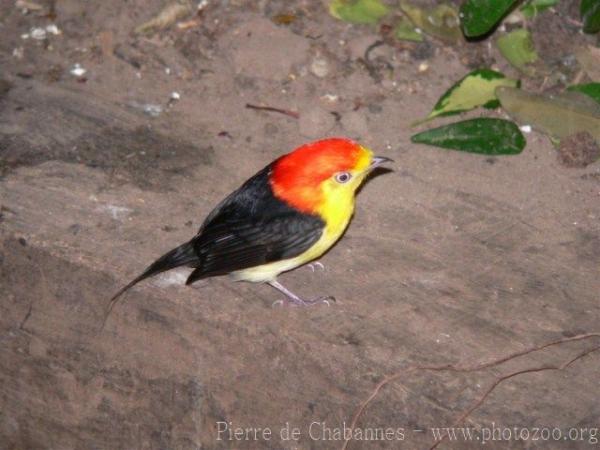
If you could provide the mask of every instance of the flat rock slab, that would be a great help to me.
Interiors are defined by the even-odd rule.
[[[333,20],[319,2],[301,2],[297,19],[290,27],[273,25],[274,3],[210,2],[197,27],[184,32],[175,26],[154,36],[133,38],[127,33],[153,12],[134,10],[130,2],[92,2],[84,8],[75,2],[57,2],[63,37],[51,37],[48,45],[20,39],[37,20],[10,6],[0,45],[0,64],[8,68],[0,87],[0,448],[22,449],[257,449],[343,449],[344,433],[361,403],[375,394],[358,419],[349,448],[430,448],[436,441],[430,428],[451,426],[460,419],[468,427],[577,428],[580,438],[564,440],[565,448],[589,448],[583,432],[600,424],[598,338],[572,339],[600,331],[600,218],[598,168],[564,169],[547,141],[535,133],[528,135],[528,148],[518,157],[489,159],[412,145],[407,124],[425,114],[452,81],[467,70],[451,52],[428,52],[428,72],[416,75],[417,62],[404,53],[387,65],[367,69],[357,61],[362,51],[346,47],[343,41],[363,43],[364,29]],[[269,287],[213,278],[185,288],[185,268],[136,285],[116,306],[104,330],[100,329],[109,297],[157,257],[193,236],[212,206],[268,162],[322,132],[362,136],[377,153],[395,159],[393,171],[376,173],[359,193],[355,216],[344,238],[322,260],[324,271],[301,268],[281,277],[285,285],[305,296],[334,295],[338,301],[330,307],[272,308],[279,294]],[[553,448],[553,443],[511,440],[491,444],[502,448]],[[270,105],[299,112],[301,118],[246,108],[245,103]],[[561,339],[570,341],[493,364],[486,363]],[[328,59],[328,73],[310,74],[313,55]],[[73,78],[66,69],[80,61],[88,70],[85,80]],[[441,448],[481,448],[481,443],[461,440]],[[385,437],[366,439],[372,430],[391,430]],[[396,49],[384,47],[373,58],[395,55]],[[147,104],[160,105],[158,117],[147,115]],[[13,49],[23,46],[24,58],[13,57]],[[182,94],[179,102],[169,102],[172,91]],[[487,397],[482,396],[505,376]]]
[[[276,293],[266,287],[212,279],[195,289],[169,283],[173,276],[158,277],[132,290],[116,308],[104,331],[98,331],[109,294],[159,254],[194,232],[184,226],[170,233],[161,230],[165,210],[185,218],[186,192],[176,196],[141,190],[132,185],[112,189],[103,171],[74,164],[50,161],[32,168],[22,168],[2,180],[3,215],[1,280],[3,285],[2,320],[2,433],[6,441],[19,447],[81,448],[92,442],[101,447],[231,448],[231,442],[218,442],[220,422],[279,430],[288,423],[303,430],[299,444],[315,448],[331,448],[331,442],[311,438],[307,433],[312,421],[341,426],[382,376],[409,365],[486,360],[547,340],[595,329],[596,281],[583,250],[585,242],[541,247],[535,227],[525,222],[519,211],[481,197],[452,193],[431,210],[404,211],[389,223],[381,205],[372,206],[382,221],[379,238],[368,235],[369,223],[355,224],[339,247],[323,260],[328,269],[323,273],[298,270],[284,278],[301,291],[334,293],[341,301],[330,308],[291,309],[270,308]],[[397,380],[375,401],[361,421],[361,427],[396,424],[409,430],[449,423],[481,393],[482,386],[504,371],[562,361],[583,347],[571,344],[567,348],[530,356],[498,369],[468,374],[426,372]],[[594,388],[598,371],[597,358],[592,355],[561,373],[538,374],[519,378],[490,398],[472,418],[474,424],[486,424],[486,420],[525,423],[592,423],[598,410],[596,399],[585,394]],[[419,236],[424,227],[446,228],[450,219],[469,231],[427,241],[394,239],[393,229],[400,226],[406,235]],[[432,438],[410,431],[410,440],[425,443]],[[528,410],[528,415],[515,419],[515,412]],[[498,231],[511,230],[512,238]],[[383,182],[383,175],[370,183]]]

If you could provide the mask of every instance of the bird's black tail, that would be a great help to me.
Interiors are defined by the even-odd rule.
[[[110,300],[109,305],[104,320],[102,328],[120,296],[129,289],[141,281],[145,279],[168,270],[198,262],[198,257],[195,253],[192,240],[166,253],[149,266],[146,270],[118,291]]]

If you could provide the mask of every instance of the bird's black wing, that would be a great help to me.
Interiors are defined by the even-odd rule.
[[[196,268],[189,278],[187,284],[202,278],[224,274],[298,256],[310,248],[320,238],[325,225],[324,221],[318,216],[300,212],[274,196],[269,183],[270,166],[267,166],[219,204],[206,219],[198,234],[191,242],[198,257]]]

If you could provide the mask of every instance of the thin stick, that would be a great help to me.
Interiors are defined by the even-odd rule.
[[[577,360],[595,351],[600,350],[600,346],[598,346],[579,353],[577,356],[558,366],[544,366],[516,371],[500,377],[496,379],[480,397],[452,424],[450,428],[458,426],[467,419],[470,414],[482,405],[485,400],[498,385],[507,380],[522,374],[539,372],[549,370],[562,370],[570,365]],[[442,441],[448,437],[448,433],[444,433],[434,445],[430,447],[430,450],[435,450]]]
[[[278,113],[283,114],[296,119],[299,119],[300,115],[299,113],[294,111],[268,106],[263,106],[246,103],[245,107],[249,109],[259,110]]]
[[[375,387],[371,393],[358,407],[353,415],[349,428],[353,430],[362,414],[366,408],[378,394],[383,387],[405,375],[421,370],[438,371],[469,372],[479,371],[491,367],[499,365],[510,360],[554,346],[569,342],[578,341],[596,337],[600,337],[600,332],[593,332],[560,339],[512,353],[490,361],[471,365],[463,364],[454,365],[450,364],[433,366],[415,366],[404,369],[383,378]],[[574,358],[559,366],[546,366],[535,368],[527,369],[509,374],[496,379],[484,394],[457,420],[456,424],[461,423],[476,409],[483,403],[488,395],[502,382],[515,376],[525,373],[536,372],[546,370],[562,370],[577,360],[595,351],[600,350],[600,346],[581,352]],[[346,439],[343,444],[340,450],[346,450],[351,439]],[[432,448],[434,448],[446,437],[443,436]]]

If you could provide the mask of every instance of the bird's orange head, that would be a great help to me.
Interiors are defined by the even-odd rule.
[[[343,138],[330,138],[306,144],[281,157],[273,163],[270,180],[274,195],[300,211],[311,214],[322,214],[324,208],[329,204],[350,202],[353,206],[354,193],[370,170],[390,159],[382,157],[375,157],[372,151],[351,140]]]

